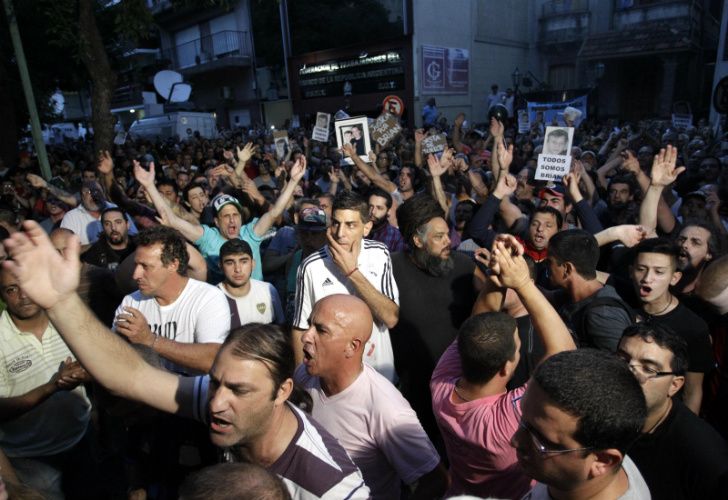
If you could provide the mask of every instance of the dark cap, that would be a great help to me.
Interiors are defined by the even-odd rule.
[[[313,232],[318,232],[325,231],[327,228],[326,214],[323,210],[317,207],[305,207],[299,213],[299,221],[296,227],[297,230]]]
[[[542,198],[549,194],[554,195],[560,197],[564,197],[566,193],[565,188],[562,184],[556,184],[553,186],[548,186],[541,189],[538,193],[538,198]]]

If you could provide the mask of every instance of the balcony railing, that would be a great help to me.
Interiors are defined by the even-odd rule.
[[[248,39],[248,32],[242,31],[221,31],[162,51],[164,57],[171,61],[174,69],[185,69],[230,58],[251,57],[251,51]]]
[[[542,7],[542,17],[547,17],[580,12],[584,12],[589,10],[588,0],[550,0],[552,1],[545,2]]]

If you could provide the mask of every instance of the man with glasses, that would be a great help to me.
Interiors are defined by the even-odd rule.
[[[518,428],[518,416],[511,402],[524,394],[525,386],[507,392],[506,387],[519,363],[520,341],[515,320],[503,312],[490,312],[473,316],[463,323],[457,338],[443,354],[433,374],[430,386],[433,410],[444,440],[451,467],[452,484],[446,495],[470,494],[482,497],[519,498],[529,490],[531,479],[518,468],[515,450],[510,446],[510,439]],[[522,245],[511,235],[499,235],[494,244],[491,261],[491,279],[494,283],[494,300],[500,301],[505,288],[511,288],[516,292],[531,316],[535,330],[543,340],[546,357],[576,347],[568,330],[556,311],[535,285],[524,257]]]
[[[728,447],[716,430],[689,410],[676,395],[684,385],[686,369],[688,365],[688,349],[685,340],[676,334],[654,325],[639,324],[626,328],[619,345],[618,356],[626,362],[642,387],[647,402],[647,415],[641,436],[630,449],[630,456],[637,465],[651,491],[653,498],[666,499],[701,498],[724,498],[728,484]]]
[[[576,499],[584,498],[646,500],[651,498],[650,491],[635,464],[625,453],[638,437],[644,425],[646,413],[645,400],[639,385],[626,364],[609,353],[588,348],[558,353],[545,360],[536,370],[522,398],[514,403],[520,414],[520,424],[511,441],[516,450],[519,465],[527,476],[539,482],[523,499],[527,500]]]

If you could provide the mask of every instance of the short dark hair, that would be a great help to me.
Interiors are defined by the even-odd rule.
[[[458,350],[464,378],[469,382],[480,384],[487,382],[494,377],[507,361],[514,358],[516,351],[514,332],[517,326],[515,319],[503,312],[488,312],[472,316],[465,321],[460,328],[457,340]]]
[[[412,197],[397,208],[397,219],[400,231],[406,242],[412,248],[414,248],[414,236],[417,235],[419,230],[433,219],[439,217],[444,218],[445,214],[443,210],[436,200],[426,193],[421,193]]]
[[[573,438],[583,446],[600,450],[615,448],[624,454],[632,443],[640,436],[647,412],[645,398],[639,383],[626,364],[611,353],[592,349],[585,348],[561,352],[546,359],[537,367],[532,376],[532,384],[537,384],[558,408],[579,419]]]
[[[551,206],[546,205],[542,205],[534,208],[530,218],[531,221],[536,213],[544,213],[553,215],[555,217],[558,229],[562,228],[563,222],[563,217],[560,211],[556,209]]]
[[[167,177],[162,177],[156,184],[157,188],[161,187],[162,186],[168,186],[172,187],[175,192],[176,193],[178,189],[177,183],[173,180]]]
[[[368,201],[364,199],[361,195],[353,191],[346,190],[337,194],[334,198],[332,204],[332,214],[339,210],[349,210],[358,211],[361,217],[362,223],[367,223],[369,220],[369,216]]]
[[[224,463],[209,466],[192,474],[185,479],[179,490],[179,499],[184,500],[207,500],[211,498],[222,500],[290,500],[290,493],[280,478],[258,464],[242,462]]]
[[[608,187],[610,187],[614,184],[625,184],[628,186],[629,192],[632,196],[636,193],[638,186],[633,175],[629,174],[630,175],[617,175],[612,177],[609,181]]]
[[[392,208],[393,200],[391,194],[385,190],[379,187],[374,187],[368,191],[367,196],[367,202],[371,196],[376,196],[381,197],[385,199],[385,203],[388,210]]]
[[[572,264],[579,275],[588,280],[596,279],[596,267],[600,257],[600,253],[598,243],[595,237],[587,231],[579,229],[571,229],[558,232],[550,239],[548,247],[548,255],[554,258],[560,263],[568,262]]]
[[[654,253],[666,255],[670,258],[671,265],[673,270],[677,269],[679,252],[678,246],[670,240],[664,237],[657,238],[650,238],[642,241],[633,249],[633,264],[635,263],[639,255],[643,253]]]
[[[162,244],[161,261],[164,266],[172,264],[174,260],[178,261],[177,273],[182,276],[186,276],[189,262],[189,254],[186,247],[186,242],[183,236],[177,230],[161,225],[156,225],[143,229],[137,236],[137,247],[150,246],[156,244]]]
[[[670,369],[675,373],[681,375],[687,371],[689,360],[687,343],[683,337],[665,327],[649,322],[632,324],[626,328],[623,333],[622,338],[638,337],[645,341],[651,341],[660,347],[669,350],[673,355],[670,365]]]
[[[221,263],[226,256],[231,255],[240,254],[244,254],[249,256],[254,259],[253,251],[250,245],[245,241],[238,238],[234,238],[229,240],[224,243],[220,249],[219,254],[219,258]]]
[[[203,190],[204,193],[205,189],[205,186],[201,184],[191,182],[187,184],[183,190],[183,200],[187,202],[189,202],[189,193],[192,189],[199,188]]]
[[[100,221],[104,221],[104,217],[107,213],[116,212],[121,213],[124,219],[128,221],[128,216],[127,212],[120,207],[116,206],[112,206],[114,207],[108,207],[102,210],[101,214],[100,215]]]

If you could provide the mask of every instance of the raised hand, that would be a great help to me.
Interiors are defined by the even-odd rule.
[[[3,242],[12,260],[6,260],[3,265],[18,281],[19,286],[31,300],[45,309],[49,309],[73,295],[78,286],[81,263],[79,259],[80,244],[77,236],[71,236],[63,255],[56,250],[45,232],[37,222],[27,220],[22,223],[22,231],[17,232]]]
[[[501,138],[504,134],[504,125],[494,117],[490,119],[489,131],[492,136],[496,138]]]
[[[342,146],[341,150],[345,157],[353,157],[357,156],[354,148],[352,144],[348,143]]]
[[[290,177],[292,182],[298,183],[303,177],[306,171],[307,161],[304,155],[299,155],[298,158],[291,168],[290,173]]]
[[[512,248],[506,246],[505,242],[496,240],[493,247],[492,257],[491,260],[495,263],[491,269],[497,269],[500,282],[502,286],[517,290],[530,283],[531,279],[527,263],[523,257],[516,252],[514,253]]]
[[[143,186],[147,189],[149,189],[154,186],[155,176],[155,167],[154,162],[150,162],[148,171],[144,169],[138,161],[134,160],[133,163],[133,171],[135,179]]]
[[[503,170],[508,170],[512,162],[513,158],[513,145],[506,147],[505,143],[501,139],[496,142],[496,154],[497,154],[500,167]]]
[[[633,247],[647,237],[647,233],[644,227],[640,225],[625,224],[625,225],[614,226],[614,230],[617,237],[626,247]]]
[[[108,150],[100,150],[97,163],[97,168],[100,173],[104,175],[112,174],[113,170],[113,160]]]
[[[509,197],[514,194],[518,184],[516,177],[511,174],[505,174],[500,176],[498,180],[495,188],[493,194],[498,198],[502,200],[507,197]]]
[[[562,182],[567,188],[570,196],[573,202],[577,203],[583,199],[583,196],[579,188],[579,182],[581,178],[581,174],[576,171],[573,171],[568,174],[564,176]]]
[[[30,182],[31,186],[37,189],[45,189],[47,186],[47,182],[41,177],[35,174],[29,173],[25,178]]]
[[[685,171],[685,167],[676,167],[677,157],[677,149],[668,144],[667,148],[663,148],[654,158],[650,175],[652,185],[665,187],[673,183],[681,173]]]
[[[427,157],[427,162],[430,174],[434,177],[439,177],[447,172],[448,168],[442,161],[437,159],[437,157],[433,154],[429,154]]]
[[[638,174],[641,168],[639,162],[636,157],[633,151],[628,149],[623,152],[622,155],[623,160],[622,163],[621,168],[626,171],[633,173],[634,175]]]
[[[458,113],[454,120],[454,125],[459,128],[462,127],[463,124],[465,120],[465,114],[463,113]]]
[[[254,155],[258,148],[258,146],[253,144],[253,142],[248,142],[242,149],[237,146],[236,147],[237,158],[237,162],[244,164]]]
[[[415,132],[414,136],[415,140],[416,143],[420,143],[425,139],[426,135],[425,131],[422,129],[416,129]]]

